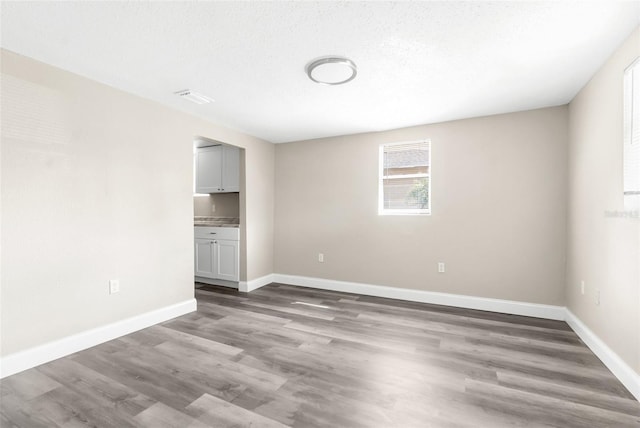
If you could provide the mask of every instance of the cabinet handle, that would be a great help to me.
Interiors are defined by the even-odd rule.
[[[223,189],[219,189],[222,191],[224,191],[224,188],[221,188]]]
[[[210,234],[216,234],[216,232],[210,232]]]

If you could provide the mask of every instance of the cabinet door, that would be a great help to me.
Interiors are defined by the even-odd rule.
[[[196,193],[217,193],[222,191],[222,185],[221,174],[223,159],[222,146],[214,146],[197,149],[195,157],[196,185]]]
[[[215,260],[214,265],[215,270],[214,274],[216,278],[231,281],[239,281],[239,241],[223,240],[216,240],[214,244],[215,248],[214,255]]]
[[[240,149],[235,147],[227,146],[222,146],[223,148],[222,184],[221,186],[224,192],[240,192]]]
[[[195,241],[195,275],[208,278],[215,278],[214,265],[214,241],[207,239],[197,239]]]

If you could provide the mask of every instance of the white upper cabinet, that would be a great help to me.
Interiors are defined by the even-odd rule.
[[[216,193],[221,192],[222,186],[222,146],[211,146],[197,149],[195,155],[196,193]]]
[[[222,181],[222,191],[227,192],[240,192],[240,149],[236,147],[226,146],[222,146],[223,150]]]
[[[234,147],[223,145],[218,145],[196,149],[195,158],[195,193],[218,193],[239,192],[240,188],[239,181],[240,183],[240,149]]]

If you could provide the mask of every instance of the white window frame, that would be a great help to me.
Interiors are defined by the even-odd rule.
[[[407,141],[380,144],[379,149],[378,199],[378,215],[431,215],[432,201],[432,193],[431,189],[432,185],[432,145],[430,139],[423,139],[419,140]],[[408,144],[414,144],[417,143],[427,143],[429,154],[429,169],[427,174],[413,174],[393,176],[393,178],[428,178],[428,207],[424,209],[392,209],[384,208],[384,178],[391,178],[384,175],[384,153],[385,147]]]
[[[624,96],[623,121],[623,197],[625,210],[635,211],[637,213],[640,208],[640,188],[637,187],[640,174],[640,138],[638,138],[640,131],[640,123],[637,123],[638,112],[637,111],[640,107],[640,101],[636,85],[640,85],[640,79],[637,74],[640,73],[640,58],[636,58],[624,71],[624,86],[623,90]]]

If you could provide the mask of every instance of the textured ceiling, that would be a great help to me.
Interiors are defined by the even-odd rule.
[[[640,2],[147,2],[1,2],[1,47],[273,142],[282,142],[379,130],[564,104],[568,102],[640,22]],[[314,85],[306,76],[303,68],[312,59],[331,54],[349,56],[358,66],[358,78],[343,86]],[[213,104],[195,105],[172,94],[186,87],[215,99]]]

